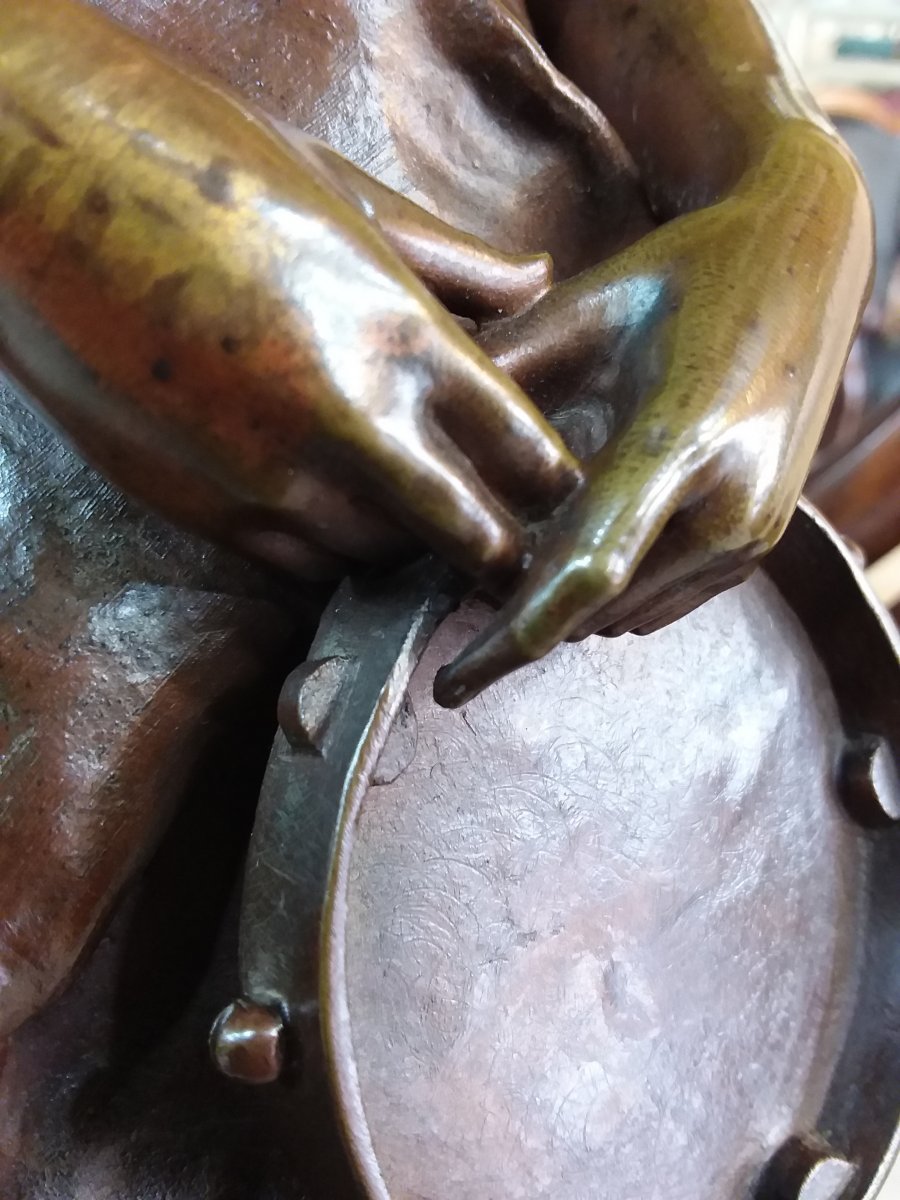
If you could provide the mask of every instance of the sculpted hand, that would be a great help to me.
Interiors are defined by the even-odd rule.
[[[557,642],[594,633],[653,632],[744,577],[779,538],[795,505],[833,397],[866,289],[871,228],[868,205],[854,166],[829,135],[797,120],[772,146],[761,171],[726,200],[665,225],[614,261],[555,290],[523,317],[500,324],[483,344],[497,362],[530,388],[585,402],[607,415],[606,442],[590,461],[586,486],[544,531],[520,586],[485,634],[437,678],[435,694],[443,704],[461,704],[501,675],[548,652]]]
[[[214,85],[189,77],[90,7],[64,0],[5,0],[0,9],[0,363],[38,407],[114,482],[177,521],[310,578],[333,577],[355,563],[388,559],[419,537],[474,576],[507,572],[520,563],[526,517],[536,505],[548,512],[579,478],[576,461],[526,397],[467,337],[434,294],[465,315],[511,313],[528,305],[549,287],[548,260],[504,255],[444,225],[314,142],[298,140],[293,146]]]

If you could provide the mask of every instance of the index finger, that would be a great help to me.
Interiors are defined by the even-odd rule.
[[[656,538],[690,491],[698,470],[694,446],[672,449],[662,460],[635,452],[630,436],[623,445],[602,451],[593,461],[589,486],[571,502],[527,571],[522,583],[492,623],[453,662],[439,671],[433,688],[436,701],[447,708],[465,704],[500,677],[539,659],[585,624],[600,607],[623,592]]]

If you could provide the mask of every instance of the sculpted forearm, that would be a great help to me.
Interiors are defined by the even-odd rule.
[[[529,386],[562,377],[575,401],[607,407],[614,426],[588,467],[588,484],[542,546],[528,577],[492,629],[438,681],[441,699],[458,704],[499,675],[547,652],[558,639],[600,632],[654,632],[743,578],[780,537],[792,513],[833,399],[868,290],[872,257],[872,216],[867,195],[853,158],[780,60],[753,7],[741,0],[534,0],[535,29],[560,67],[603,107],[637,162],[660,227],[621,254],[557,289],[523,318],[490,333],[487,344],[494,358]]]
[[[869,288],[873,233],[869,198],[854,160],[771,39],[751,0],[533,0],[533,13],[548,50],[607,113],[641,168],[642,180],[658,217],[665,220],[703,210],[701,273],[690,269],[700,227],[676,225],[643,242],[624,260],[633,273],[662,276],[685,301],[695,323],[682,340],[705,341],[707,368],[722,375],[741,363],[751,345],[771,378],[776,359],[787,358],[795,376],[806,383],[800,394],[802,445],[793,439],[782,468],[802,482]],[[676,347],[671,364],[675,377],[685,369]]]
[[[552,58],[603,108],[639,164],[652,204],[665,219],[721,199],[764,159],[771,141],[794,122],[803,126],[807,135],[819,133],[837,145],[837,137],[770,36],[750,0],[535,0],[532,5],[538,32]]]
[[[396,558],[421,539],[475,575],[514,570],[522,554],[526,502],[557,497],[580,478],[576,462],[524,395],[480,353],[433,294],[465,300],[470,312],[516,310],[549,287],[549,261],[501,253],[444,224],[303,139],[291,145],[265,120],[215,83],[191,76],[92,7],[74,0],[5,0],[0,7],[0,366],[105,476],[170,519],[307,578],[342,575],[353,563]]]

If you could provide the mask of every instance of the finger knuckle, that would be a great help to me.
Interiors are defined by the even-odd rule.
[[[614,598],[623,590],[628,576],[627,566],[623,555],[613,552],[598,554],[572,564],[566,574],[562,592],[567,610],[573,615],[581,616],[585,611],[604,601]]]
[[[488,517],[484,517],[475,523],[474,528],[470,536],[469,549],[483,572],[502,572],[513,568],[518,565],[522,551],[522,540],[519,529]]]
[[[632,572],[632,564],[628,556],[621,550],[612,550],[595,557],[590,564],[589,575],[594,595],[598,598],[614,598],[624,590]]]
[[[732,552],[747,561],[761,557],[772,549],[780,534],[781,525],[777,508],[768,496],[761,496],[758,488],[748,479],[732,475],[710,498],[713,516],[714,541],[721,552]]]

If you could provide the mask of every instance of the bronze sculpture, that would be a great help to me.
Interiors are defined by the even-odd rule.
[[[348,559],[389,561],[422,536],[501,594],[516,589],[507,615],[443,681],[442,699],[457,702],[498,674],[581,632],[656,628],[742,576],[785,528],[839,373],[868,278],[868,208],[853,164],[779,68],[756,18],[740,4],[515,4],[266,4],[249,24],[242,3],[98,3],[187,64],[205,67],[267,109],[295,149],[207,86],[184,78],[74,3],[7,4],[0,15],[4,147],[0,241],[5,280],[4,361],[91,459],[145,500],[191,525],[300,573],[335,574]],[[105,712],[124,689],[92,665],[98,642],[73,641],[96,681],[91,759],[67,798],[79,816],[69,820],[27,754],[20,755],[6,848],[12,862],[64,820],[48,869],[4,871],[4,911],[18,913],[3,948],[6,1029],[18,1023],[58,986],[161,821],[159,797],[183,788],[212,697],[182,696],[184,674],[234,695],[274,669],[297,634],[296,597],[234,567],[225,583],[220,559],[154,568],[172,590],[164,609],[114,604],[122,579],[143,571],[141,532],[93,569],[57,583],[61,643],[102,593],[101,645],[124,665],[134,697],[108,735]],[[145,706],[161,708],[182,741],[167,772],[128,748]],[[293,407],[310,352],[333,405],[313,437]],[[340,351],[349,328],[372,345],[367,379],[393,381],[377,414]],[[17,714],[39,745],[70,698],[49,686],[32,708],[16,697]],[[297,140],[296,129],[314,133],[432,211],[431,217],[398,200],[327,151]],[[559,506],[580,470],[549,425],[490,360],[551,409],[572,449],[589,461],[586,484]],[[172,657],[136,681],[142,620],[152,613]],[[456,313],[479,321],[480,354],[397,260],[398,249]],[[334,299],[320,307],[277,267],[292,253]],[[209,629],[195,628],[183,589],[223,588],[233,595],[211,603]],[[131,821],[94,820],[126,809],[120,761],[142,778]],[[47,654],[47,680],[66,678],[70,649]],[[114,45],[133,69],[103,83]],[[64,926],[56,910],[69,886],[79,898]],[[373,285],[355,315],[350,278]],[[24,602],[46,626],[48,602],[20,592]],[[412,458],[391,431],[392,421],[420,444]],[[548,291],[544,252],[550,250],[562,283]],[[436,217],[504,247],[497,252],[437,221]],[[107,529],[134,520],[108,501]],[[386,295],[389,320],[365,324]],[[312,389],[306,404],[324,411],[325,391]],[[236,658],[222,662],[217,648],[231,637]],[[159,682],[172,681],[174,698],[159,703]],[[678,104],[654,104],[663,82]],[[132,104],[108,104],[113,82]],[[418,492],[431,465],[430,503]]]
[[[578,469],[552,430],[474,349],[375,236],[373,224],[448,303],[483,316],[530,306],[518,324],[493,326],[484,339],[505,370],[532,383],[547,371],[582,373],[625,327],[638,348],[616,356],[637,395],[638,410],[620,437],[608,437],[558,529],[547,531],[492,648],[483,643],[440,687],[452,699],[581,630],[654,628],[741,575],[778,538],[794,506],[842,367],[869,276],[870,213],[858,171],[810,102],[782,74],[757,20],[741,6],[704,3],[646,10],[629,3],[534,5],[532,16],[550,53],[608,109],[639,167],[659,232],[533,305],[546,283],[541,262],[516,263],[448,229],[360,175],[329,152],[297,139],[296,152],[205,84],[195,84],[84,8],[52,0],[41,11],[13,4],[5,14],[7,117],[5,267],[9,295],[4,362],[56,423],[114,480],[181,521],[308,576],[339,570],[341,560],[389,555],[398,538],[371,516],[372,499],[475,574],[514,572],[524,557],[523,532],[508,510],[508,497],[552,505],[576,486]],[[672,160],[665,135],[699,99],[716,104],[716,137]],[[490,37],[510,36],[514,19],[504,7],[475,6],[458,19],[426,15],[436,37],[463,37],[466,21]],[[667,113],[651,111],[652,88],[672,93],[689,64],[692,86]],[[676,513],[678,529],[664,537],[628,600],[614,603]],[[758,253],[764,221],[782,274]],[[359,347],[363,372],[340,361],[347,342]],[[557,405],[578,389],[571,378],[554,388]],[[345,283],[339,319],[324,299]],[[122,343],[111,347],[104,326],[122,321]],[[627,28],[633,57],[609,50]],[[718,332],[728,290],[741,297]],[[353,463],[353,495],[337,481]],[[538,52],[520,24],[522,46]]]

